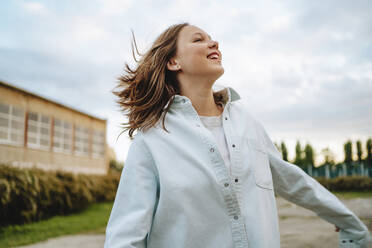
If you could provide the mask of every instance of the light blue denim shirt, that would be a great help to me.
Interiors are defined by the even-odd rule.
[[[170,133],[165,132],[159,124],[145,132],[137,132],[130,146],[107,227],[106,232],[105,248],[266,248],[280,247],[280,237],[277,208],[274,192],[287,200],[312,211],[325,220],[340,227],[339,238],[339,247],[366,247],[370,236],[367,228],[356,215],[341,203],[339,199],[297,166],[283,160],[281,154],[271,140],[261,123],[250,115],[247,104],[243,102],[238,93],[229,86],[219,91],[224,95],[223,125],[231,160],[231,178],[225,165],[214,138],[209,130],[205,128],[189,98],[176,94],[165,120],[165,126]]]

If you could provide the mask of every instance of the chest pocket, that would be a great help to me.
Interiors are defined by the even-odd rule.
[[[247,141],[251,156],[252,161],[251,162],[255,180],[256,185],[262,188],[272,190],[273,188],[273,184],[271,171],[269,161],[268,155],[262,143],[255,139],[248,139]]]

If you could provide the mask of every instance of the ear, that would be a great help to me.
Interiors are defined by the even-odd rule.
[[[177,61],[178,60],[176,60],[173,58],[171,58],[167,63],[167,69],[171,71],[177,71],[181,69],[181,67]]]

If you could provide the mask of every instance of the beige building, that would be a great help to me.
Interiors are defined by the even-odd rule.
[[[47,170],[64,170],[76,173],[99,174],[106,174],[109,167],[109,161],[106,150],[106,120],[98,118],[80,111],[21,89],[4,82],[0,81],[0,164],[9,164],[21,167],[31,167],[35,166]]]

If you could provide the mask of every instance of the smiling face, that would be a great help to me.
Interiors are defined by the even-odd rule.
[[[168,64],[168,69],[187,75],[194,77],[206,77],[214,81],[224,73],[224,69],[222,66],[222,55],[218,48],[218,42],[212,40],[208,34],[198,27],[191,25],[183,27],[178,36],[176,57],[175,55]]]

